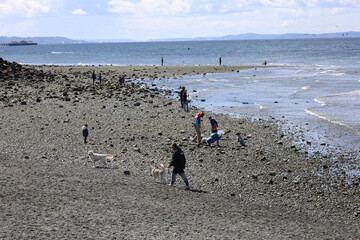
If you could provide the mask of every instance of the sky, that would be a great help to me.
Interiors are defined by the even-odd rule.
[[[308,33],[313,34],[356,31],[360,31],[360,0],[96,0],[0,0],[0,36],[38,37],[53,36],[59,36],[79,40],[103,40],[126,39],[140,41],[144,41],[152,39],[176,38],[215,37],[248,33],[269,34],[298,33]]]

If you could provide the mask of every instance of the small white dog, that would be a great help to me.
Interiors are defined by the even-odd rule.
[[[153,177],[154,182],[157,178],[159,178],[161,179],[161,183],[166,184],[166,173],[167,175],[166,169],[163,164],[160,164],[161,169],[156,169],[158,168],[152,167],[150,168],[150,172]]]
[[[95,161],[101,160],[102,163],[105,167],[106,165],[106,160],[109,159],[113,159],[113,155],[106,154],[102,154],[94,153],[93,151],[89,151],[88,153],[89,157],[93,163],[93,167],[95,168]]]

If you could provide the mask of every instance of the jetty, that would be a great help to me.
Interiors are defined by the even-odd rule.
[[[27,41],[23,40],[19,42],[17,41],[13,41],[9,43],[6,43],[0,44],[0,46],[16,46],[31,45],[37,45],[37,43],[31,41]]]

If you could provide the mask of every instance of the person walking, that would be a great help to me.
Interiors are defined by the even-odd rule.
[[[161,58],[161,66],[163,66],[164,62],[164,60],[162,56]]]
[[[195,143],[196,141],[199,148],[201,144],[201,130],[200,132],[201,126],[201,116],[202,118],[205,114],[202,112],[201,112],[197,114],[196,115],[194,119],[194,125],[196,133],[196,135],[195,135],[193,140]]]
[[[176,180],[176,175],[179,174],[183,180],[186,186],[186,190],[188,190],[190,189],[188,180],[185,174],[184,170],[186,166],[186,159],[184,154],[182,150],[178,147],[176,143],[172,143],[171,147],[173,151],[172,160],[169,165],[168,168],[173,167],[171,183],[170,182],[169,186],[173,186]]]
[[[221,67],[222,63],[222,59],[223,58],[219,57],[219,64]]]
[[[95,84],[96,76],[95,71],[93,71],[92,76],[92,77],[93,82],[91,83]]]
[[[99,74],[99,79],[100,85],[102,82],[102,77],[100,72]]]
[[[87,138],[89,133],[88,132],[88,125],[89,124],[85,123],[82,128],[82,134],[84,138],[84,144],[88,143],[87,142]]]
[[[187,90],[185,89],[182,94],[183,94],[183,98],[182,96],[183,101],[183,105],[184,111],[188,112],[189,110],[188,102],[189,102],[188,98],[187,97]]]

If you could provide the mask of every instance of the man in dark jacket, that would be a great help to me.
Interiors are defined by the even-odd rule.
[[[176,174],[179,174],[182,178],[184,181],[186,185],[186,190],[190,189],[188,181],[184,172],[186,161],[183,151],[178,147],[176,143],[172,143],[171,147],[174,151],[173,153],[172,160],[169,165],[168,168],[173,167],[172,177],[171,184],[168,185],[171,186],[174,184],[174,183],[176,179]]]

